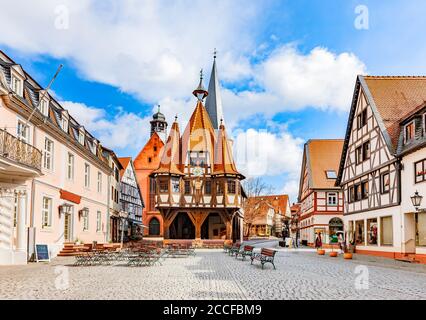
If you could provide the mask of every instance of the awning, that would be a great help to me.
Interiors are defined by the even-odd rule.
[[[60,189],[60,198],[64,200],[65,200],[78,204],[80,204],[81,200],[81,196],[78,195],[67,191],[62,189]]]

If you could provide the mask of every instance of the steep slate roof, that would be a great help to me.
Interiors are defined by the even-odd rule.
[[[220,120],[223,119],[223,114],[222,101],[220,91],[220,86],[217,73],[216,60],[215,57],[212,69],[208,89],[208,95],[206,99],[206,109],[210,117],[214,129],[218,129],[220,124]]]
[[[426,100],[426,76],[363,76],[359,75],[356,80],[354,92],[350,111],[348,121],[344,145],[340,165],[338,177],[336,184],[340,184],[342,176],[351,131],[355,116],[355,112],[359,95],[361,87],[377,121],[387,146],[391,153],[395,155],[398,151],[398,146],[400,134],[400,125],[401,121],[423,106]]]
[[[309,140],[305,145],[304,152],[306,157],[306,161],[305,165],[310,179],[309,187],[312,189],[331,189],[335,188],[335,179],[328,179],[326,175],[326,170],[331,170],[338,171],[344,140],[340,139],[334,140]],[[302,175],[304,169],[302,167]]]
[[[183,175],[181,162],[180,149],[181,149],[180,142],[180,132],[178,123],[175,121],[171,128],[170,133],[163,151],[160,162],[159,168],[152,173],[161,173],[159,174],[165,173],[170,174]]]
[[[240,175],[236,167],[233,157],[232,150],[227,137],[225,127],[222,123],[219,128],[218,137],[216,146],[215,151],[214,174],[229,174]]]

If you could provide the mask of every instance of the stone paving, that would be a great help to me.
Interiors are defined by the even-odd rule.
[[[50,263],[32,263],[26,266],[0,267],[0,299],[179,299],[346,299],[426,299],[426,267],[422,266],[414,268],[402,265],[391,265],[364,258],[348,261],[341,258],[331,258],[327,256],[319,256],[311,252],[292,252],[288,250],[282,250],[277,253],[276,262],[277,270],[273,270],[271,265],[266,265],[263,271],[258,263],[253,267],[248,260],[244,262],[228,256],[220,250],[198,250],[196,257],[165,259],[162,266],[144,267],[108,266],[72,267],[73,258],[56,258]],[[356,268],[368,268],[368,287],[356,288],[357,277]]]

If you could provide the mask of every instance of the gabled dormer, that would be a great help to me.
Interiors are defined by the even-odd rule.
[[[24,87],[24,82],[26,78],[25,74],[21,66],[19,65],[12,65],[10,69],[11,73],[11,78],[10,87],[13,92],[18,95],[22,97],[23,97]]]

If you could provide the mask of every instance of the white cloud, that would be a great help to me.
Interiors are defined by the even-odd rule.
[[[261,130],[249,129],[245,131],[234,132],[235,139],[234,142],[234,156],[239,170],[248,177],[261,176],[271,177],[283,175],[285,178],[281,184],[284,188],[283,192],[291,194],[294,199],[295,186],[298,182],[300,170],[303,146],[303,140],[292,135],[285,127],[280,132],[276,133],[267,132],[266,130]]]
[[[120,156],[132,156],[139,152],[149,137],[150,130],[149,117],[141,117],[136,114],[127,112],[118,107],[113,117],[109,120],[105,110],[84,105],[86,104],[67,101],[62,101],[61,105],[68,110],[70,114],[105,146],[114,149]]]

